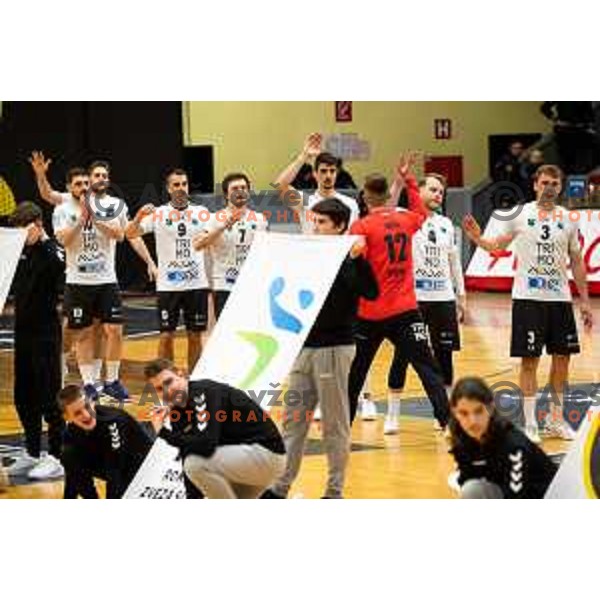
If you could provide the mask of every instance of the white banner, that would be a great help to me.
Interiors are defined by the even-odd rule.
[[[477,289],[510,289],[516,266],[516,259],[512,251],[512,245],[504,251],[489,253],[481,248],[477,248],[471,260],[466,273],[469,285]],[[578,217],[577,221],[580,229],[580,239],[584,259],[587,269],[591,293],[600,293],[600,211],[586,210],[570,211]],[[506,219],[509,212],[505,211],[497,211],[493,213],[499,218],[490,218],[484,234],[484,238],[493,238],[500,234],[503,223],[502,219]]]
[[[600,408],[590,408],[578,431],[577,435],[571,446],[546,494],[545,499],[600,499]]]
[[[324,302],[342,263],[356,238],[352,236],[326,236],[265,233],[257,235],[235,286],[222,314],[192,375],[193,380],[208,378],[245,390],[268,411],[271,397],[268,392],[278,387],[287,376]]]
[[[227,303],[191,376],[191,380],[208,379],[219,381],[244,390],[267,411],[274,407],[268,405],[274,401],[280,403],[281,387],[302,347],[319,313],[342,263],[356,238],[352,236],[328,236],[263,233],[257,235]],[[168,478],[173,497],[185,497],[181,474],[181,463],[176,458],[179,451],[158,439],[123,498],[130,499],[164,497]]]
[[[186,499],[186,494],[183,479],[183,472],[178,450],[159,438],[155,442],[145,460],[122,498],[129,499]]]
[[[0,228],[0,314],[2,313],[16,270],[19,259],[23,249],[27,234],[26,229],[20,229]]]

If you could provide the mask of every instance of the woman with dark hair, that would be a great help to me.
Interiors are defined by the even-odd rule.
[[[542,450],[532,442],[516,427],[497,413],[491,389],[480,378],[464,378],[457,383],[452,393],[450,401],[451,417],[450,421],[451,449],[458,466],[458,481],[461,497],[465,499],[542,499],[556,472],[557,468]]]

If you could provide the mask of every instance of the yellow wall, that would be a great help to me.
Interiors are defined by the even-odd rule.
[[[466,185],[476,184],[487,175],[488,145],[487,135],[492,134],[533,133],[549,131],[548,123],[539,112],[540,102],[353,102],[353,123],[335,124],[334,102],[184,102],[184,132],[187,145],[215,145],[215,181],[219,182],[228,170],[247,171],[257,188],[265,188],[299,150],[308,132],[318,131],[326,135],[336,133],[356,133],[371,143],[371,159],[366,162],[347,162],[347,168],[359,183],[365,174],[374,171],[389,172],[398,155],[407,148],[435,155],[463,155]],[[433,137],[433,121],[437,118],[452,118],[453,140],[437,142]]]

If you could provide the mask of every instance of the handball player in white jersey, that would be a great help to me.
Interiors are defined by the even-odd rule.
[[[218,319],[236,282],[242,267],[245,262],[256,233],[268,231],[268,220],[264,214],[253,210],[248,206],[250,198],[250,180],[244,173],[232,173],[225,176],[222,183],[222,190],[226,204],[225,208],[211,215],[210,220],[204,224],[204,230],[193,239],[194,247],[197,251],[206,250],[210,252],[210,260],[212,275],[212,288],[215,294],[215,317]]]
[[[158,261],[158,274],[156,283],[160,329],[158,357],[172,361],[174,357],[174,336],[182,314],[187,333],[188,351],[188,370],[192,372],[202,352],[202,334],[207,326],[209,284],[203,253],[194,249],[192,241],[205,227],[210,215],[207,207],[190,204],[188,176],[182,169],[176,169],[167,174],[166,185],[170,202],[158,208],[150,204],[141,208],[126,229],[126,234],[129,240],[152,232],[155,236]]]
[[[94,320],[100,322],[106,339],[106,378],[103,392],[123,402],[129,396],[119,377],[122,349],[122,327],[123,319],[121,299],[115,267],[116,243],[124,239],[124,230],[127,223],[127,212],[125,202],[109,195],[108,165],[100,162],[91,164],[89,171],[90,178],[74,181],[70,196],[55,208],[53,215],[54,232],[59,242],[64,246],[66,255],[66,280],[64,306],[68,329],[75,331],[77,359],[86,395],[92,401],[98,400],[98,392],[95,386],[94,348],[95,336]],[[91,188],[86,192],[89,181]]]
[[[561,398],[569,378],[570,357],[580,352],[580,348],[568,272],[569,262],[580,297],[580,310],[585,329],[592,328],[592,313],[589,300],[585,268],[578,237],[578,222],[569,211],[556,204],[562,189],[563,172],[555,165],[544,165],[538,169],[534,178],[536,201],[514,208],[512,217],[503,221],[500,235],[493,239],[483,239],[479,226],[471,215],[464,219],[465,232],[473,242],[488,251],[506,248],[512,243],[517,265],[513,286],[512,331],[511,356],[521,358],[520,385],[523,394],[526,432],[532,441],[540,441],[536,408],[538,384],[537,375],[540,358],[544,349],[552,358],[549,380],[554,396],[551,400],[551,414],[544,419],[542,433],[570,441],[574,436],[573,428],[564,420]]]

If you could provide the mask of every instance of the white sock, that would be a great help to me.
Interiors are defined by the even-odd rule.
[[[119,378],[120,361],[106,361],[105,366],[106,364],[106,381],[110,383],[118,380]]]
[[[527,429],[532,428],[537,428],[536,410],[537,402],[537,396],[532,397],[524,397],[524,409],[525,425]]]
[[[103,360],[100,358],[95,358],[94,361],[94,381],[101,381]]]
[[[93,363],[89,364],[79,364],[79,369],[81,377],[83,381],[84,385],[94,384],[94,367]]]
[[[388,406],[387,419],[397,419],[400,417],[401,401],[401,392],[389,391],[388,402]]]

